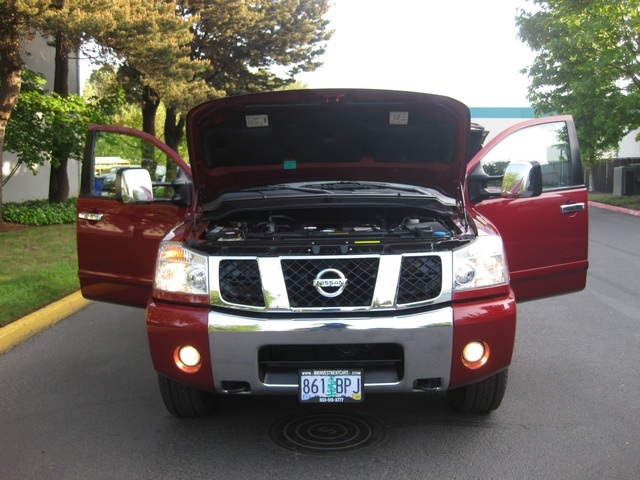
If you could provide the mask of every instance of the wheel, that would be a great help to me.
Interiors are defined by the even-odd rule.
[[[458,412],[469,413],[487,413],[499,407],[505,394],[508,376],[508,369],[505,369],[488,378],[477,383],[456,389],[447,392],[452,408]]]
[[[182,385],[162,375],[158,375],[160,390],[162,398],[167,409],[172,414],[181,417],[199,417],[211,415],[214,410],[214,395],[208,392],[203,391],[190,387]]]

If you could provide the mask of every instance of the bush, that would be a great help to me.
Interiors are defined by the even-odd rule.
[[[3,218],[5,222],[10,222],[33,226],[40,226],[56,224],[75,223],[76,219],[76,213],[77,199],[73,198],[64,203],[50,203],[46,200],[33,200],[20,203],[8,203],[3,205]]]

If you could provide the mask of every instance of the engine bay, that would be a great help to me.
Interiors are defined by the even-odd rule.
[[[365,240],[390,241],[402,239],[447,240],[461,233],[459,228],[450,218],[417,208],[409,212],[404,208],[389,208],[385,209],[363,208],[328,207],[320,209],[291,209],[262,212],[237,212],[222,219],[208,221],[205,238],[207,244],[230,242],[278,241],[297,240],[339,240],[352,241]]]

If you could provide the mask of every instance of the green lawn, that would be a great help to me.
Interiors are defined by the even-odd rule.
[[[0,327],[53,302],[79,289],[79,282],[77,274],[77,264],[75,224],[66,224],[37,227],[30,227],[19,230],[0,233]]]
[[[620,196],[609,194],[589,194],[589,200],[591,201],[617,206],[636,210],[640,210],[640,195],[628,196]]]

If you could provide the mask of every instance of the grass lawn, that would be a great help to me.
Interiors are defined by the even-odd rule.
[[[0,233],[0,328],[19,318],[78,290],[79,282],[77,274],[76,231],[74,223],[39,227],[31,227]]]
[[[640,195],[628,196],[621,196],[609,194],[589,194],[588,198],[591,201],[602,203],[615,206],[627,208],[635,210],[640,210]]]

